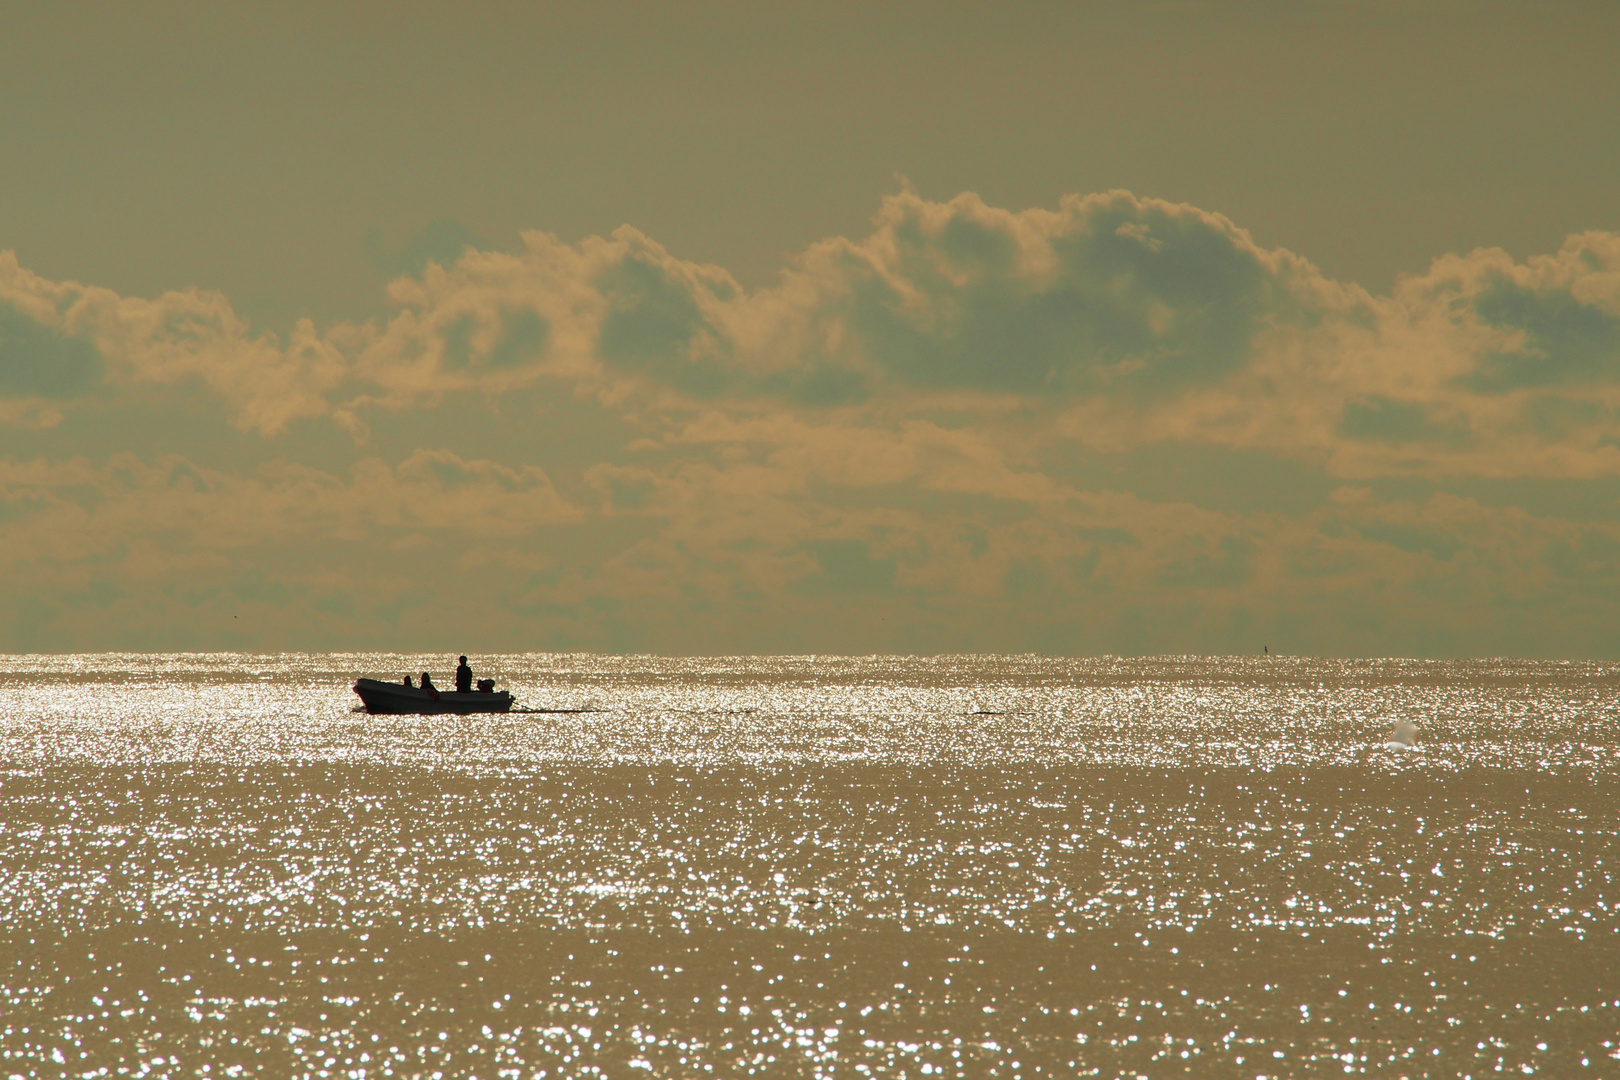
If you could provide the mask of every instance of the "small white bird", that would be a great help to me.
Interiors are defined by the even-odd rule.
[[[1394,723],[1393,730],[1388,740],[1384,745],[1387,749],[1404,750],[1410,750],[1416,745],[1419,735],[1419,728],[1417,724],[1409,720],[1401,719]]]

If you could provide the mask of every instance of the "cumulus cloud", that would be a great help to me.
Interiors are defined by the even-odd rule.
[[[907,395],[963,392],[1051,397],[1099,395],[1151,400],[1217,382],[1246,366],[1256,334],[1270,324],[1310,321],[1318,277],[1308,264],[1285,252],[1264,251],[1218,215],[1121,193],[1065,200],[1058,212],[997,210],[968,194],[940,204],[906,193],[887,199],[868,238],[826,240],[801,253],[775,286],[746,294],[723,269],[684,262],[632,228],[570,246],[538,233],[527,234],[517,256],[470,252],[450,268],[430,267],[421,278],[397,282],[391,296],[406,309],[367,354],[367,373],[379,383],[419,389],[513,385],[512,370],[567,375],[606,393],[636,388],[674,393],[695,401],[770,399],[807,407],[828,407]]]
[[[1297,254],[1264,248],[1221,215],[1119,192],[1065,198],[1056,209],[1003,211],[969,194],[938,203],[906,190],[885,200],[867,236],[824,240],[797,255],[770,286],[746,291],[722,268],[685,261],[631,227],[571,244],[537,231],[508,253],[470,248],[389,285],[395,313],[383,322],[295,326],[285,339],[251,329],[221,295],[185,290],[146,300],[37,276],[0,253],[0,426],[66,432],[81,409],[112,420],[141,393],[208,403],[259,446],[255,460],[227,465],[151,442],[105,460],[0,459],[0,565],[41,587],[8,600],[18,633],[63,635],[112,611],[152,611],[222,642],[252,606],[264,641],[288,644],[317,627],[338,645],[375,631],[490,633],[511,647],[1195,649],[1276,628],[1327,652],[1524,648],[1524,610],[1557,607],[1563,642],[1609,640],[1602,609],[1620,585],[1620,529],[1613,514],[1528,509],[1512,483],[1613,503],[1620,460],[1620,236],[1573,235],[1557,253],[1518,261],[1495,249],[1442,258],[1382,296],[1327,278]]]
[[[123,297],[107,289],[46,280],[20,266],[13,252],[0,252],[0,317],[8,347],[8,377],[0,381],[0,395],[34,388],[59,401],[98,388],[112,391],[138,384],[182,384],[194,380],[214,391],[241,427],[273,436],[297,418],[329,415],[332,411],[327,397],[348,375],[342,348],[350,337],[345,327],[322,336],[308,320],[300,322],[286,343],[253,334],[222,295],[194,290],[169,292],[154,300]]]
[[[799,255],[772,286],[747,293],[723,269],[683,261],[630,227],[573,245],[530,232],[516,254],[473,250],[390,286],[399,313],[382,325],[297,326],[286,342],[251,332],[220,295],[183,291],[147,301],[39,278],[0,255],[0,346],[9,358],[0,388],[14,419],[42,418],[102,384],[202,382],[217,394],[238,426],[273,436],[298,419],[330,416],[359,431],[377,410],[414,408],[462,391],[493,397],[542,384],[642,409],[771,403],[800,410],[969,408],[992,411],[1008,397],[1058,411],[1057,429],[1101,447],[1169,439],[1258,448],[1325,462],[1337,474],[1603,475],[1620,470],[1616,413],[1620,349],[1620,236],[1573,236],[1558,254],[1517,263],[1498,250],[1444,258],[1382,298],[1325,278],[1297,255],[1260,246],[1220,215],[1118,192],[1064,199],[1057,210],[1001,211],[968,194],[940,204],[906,191],[886,199],[869,236],[820,242]]]

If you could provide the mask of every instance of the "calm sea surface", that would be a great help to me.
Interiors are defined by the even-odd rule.
[[[430,669],[446,685],[451,657],[239,654],[0,657],[0,1077],[1007,1077],[1620,1077],[1620,666],[1551,663],[1156,659],[1063,661],[1029,657],[678,659],[539,656],[473,658],[528,706],[592,708],[569,715],[395,718],[356,714],[351,681]],[[1398,718],[1423,726],[1416,750],[1383,745]]]

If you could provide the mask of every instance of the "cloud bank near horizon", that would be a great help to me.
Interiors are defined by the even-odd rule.
[[[1337,653],[1612,655],[1620,641],[1611,619],[1620,564],[1620,234],[1574,234],[1558,252],[1518,261],[1498,249],[1444,257],[1382,296],[1326,277],[1298,254],[1264,248],[1220,214],[1118,192],[1065,198],[1055,210],[1003,211],[969,194],[936,203],[907,190],[885,199],[867,236],[827,239],[796,255],[770,287],[747,291],[724,268],[685,261],[629,226],[572,245],[532,231],[514,253],[474,249],[391,284],[388,320],[255,332],[222,295],[188,290],[145,299],[36,275],[0,251],[0,557],[10,649],[408,646],[633,649],[678,652],[1028,650],[1075,652],[1298,651]]]

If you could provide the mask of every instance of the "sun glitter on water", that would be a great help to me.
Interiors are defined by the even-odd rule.
[[[1561,664],[1157,660],[503,657],[480,664],[527,703],[599,709],[570,716],[372,717],[352,712],[351,679],[444,664],[417,656],[122,656],[9,658],[0,726],[0,1076],[997,1076],[1605,1075],[1620,1067],[1615,897],[1616,668]],[[1421,724],[1420,754],[1385,750],[1400,722]]]

